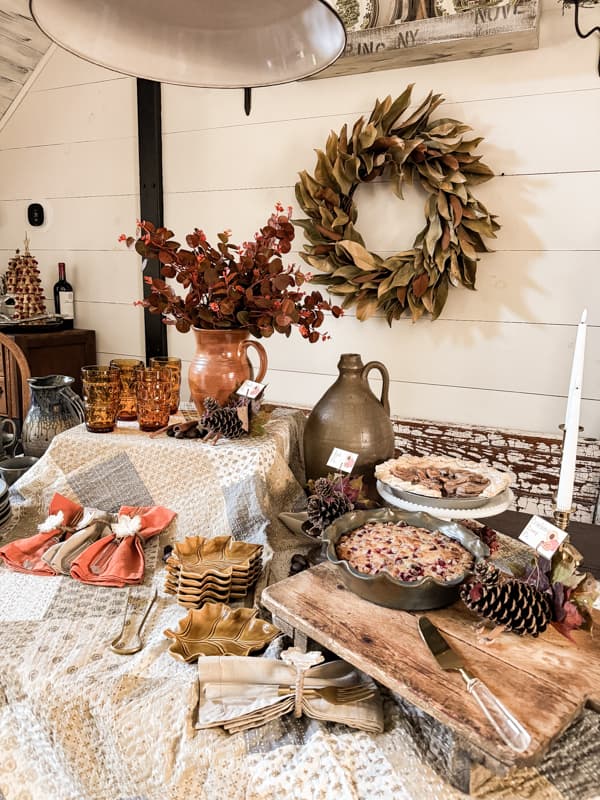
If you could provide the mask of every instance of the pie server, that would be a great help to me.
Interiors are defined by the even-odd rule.
[[[418,623],[421,636],[440,666],[443,670],[458,671],[466,683],[467,691],[473,696],[496,731],[508,746],[518,752],[523,752],[530,746],[531,736],[521,724],[492,693],[486,685],[468,671],[462,658],[457,652],[452,649],[433,624],[426,616],[421,616]]]

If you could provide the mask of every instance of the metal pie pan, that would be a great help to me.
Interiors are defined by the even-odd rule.
[[[338,558],[335,547],[341,535],[370,522],[387,522],[404,521],[411,525],[437,531],[457,541],[474,556],[476,562],[490,556],[489,548],[471,531],[459,524],[438,519],[424,512],[412,512],[385,508],[374,510],[349,512],[338,519],[324,531],[323,537],[327,543],[326,558],[336,566],[343,582],[349,590],[371,602],[394,609],[411,610],[428,610],[449,605],[458,598],[460,585],[469,573],[465,572],[453,580],[445,582],[429,577],[413,582],[400,581],[384,571],[374,575],[358,572],[346,560]]]
[[[425,495],[415,492],[400,489],[389,484],[383,481],[380,481],[385,488],[397,497],[405,501],[419,505],[426,505],[430,507],[459,510],[479,508],[486,505],[493,498],[481,496],[473,497],[441,497]]]

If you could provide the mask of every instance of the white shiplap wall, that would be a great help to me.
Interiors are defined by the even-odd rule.
[[[571,20],[550,0],[543,10],[540,50],[480,59],[307,82],[254,91],[252,116],[244,117],[241,93],[164,86],[163,93],[165,220],[179,237],[198,225],[210,236],[230,226],[236,242],[249,238],[265,220],[275,200],[296,206],[293,189],[298,170],[314,168],[314,148],[323,148],[328,132],[370,111],[376,97],[398,94],[413,81],[415,101],[432,89],[443,93],[447,100],[438,115],[460,118],[486,138],[480,150],[499,176],[476,191],[486,205],[500,216],[502,227],[495,249],[479,263],[478,291],[452,290],[441,321],[399,321],[390,330],[382,319],[360,323],[351,315],[327,325],[333,340],[310,346],[294,333],[290,339],[275,336],[264,342],[269,354],[269,399],[312,405],[333,381],[340,352],[361,352],[363,360],[380,359],[390,370],[392,413],[404,416],[553,432],[562,420],[576,325],[583,307],[588,305],[590,325],[582,421],[588,435],[600,436],[600,221],[597,199],[600,188],[600,149],[593,145],[600,131],[600,98],[596,45],[576,39]],[[370,247],[384,255],[409,246],[422,223],[422,195],[400,203],[385,186],[359,189],[359,227]],[[188,361],[193,351],[193,338],[170,331],[170,351]],[[296,245],[300,250],[304,236],[299,230]]]
[[[142,291],[139,258],[116,241],[121,232],[134,232],[139,212],[139,184],[137,151],[136,80],[99,68],[57,49],[24,99],[0,133],[0,261],[3,271],[16,246],[21,248],[26,231],[30,237],[32,251],[39,261],[48,309],[53,310],[52,287],[57,278],[57,262],[66,261],[68,278],[76,292],[76,327],[95,329],[99,362],[121,355],[141,357],[144,351],[143,319],[140,310],[132,306]],[[31,201],[43,202],[47,217],[43,228],[31,228],[26,221],[26,208]]]
[[[314,148],[323,146],[328,132],[370,110],[376,97],[399,94],[408,82],[415,82],[415,100],[433,89],[448,98],[440,112],[464,120],[486,139],[480,151],[500,176],[478,189],[478,196],[499,215],[502,226],[495,253],[484,257],[479,266],[478,291],[452,290],[442,320],[395,323],[391,331],[380,319],[361,324],[351,315],[327,325],[333,340],[310,346],[298,337],[274,337],[265,342],[270,358],[269,399],[311,405],[333,381],[340,352],[354,351],[386,362],[392,376],[392,411],[402,416],[551,431],[562,419],[576,324],[583,306],[588,305],[590,323],[583,415],[587,435],[600,436],[600,224],[596,201],[600,190],[600,151],[595,145],[600,127],[600,90],[596,67],[596,42],[577,40],[570,18],[551,0],[543,9],[540,50],[523,53],[300,83],[254,91],[252,116],[244,117],[241,92],[163,87],[165,221],[181,237],[196,224],[211,235],[230,226],[237,242],[248,238],[264,222],[275,200],[294,204],[293,187],[298,169],[314,167]],[[39,256],[47,292],[55,279],[56,261],[65,260],[77,294],[77,325],[96,328],[100,361],[117,354],[140,356],[143,351],[143,313],[130,304],[142,292],[138,259],[115,242],[120,232],[132,232],[139,212],[134,81],[57,52],[0,135],[0,257],[6,260],[25,232],[25,210],[29,200],[46,200],[50,220],[43,230],[29,230],[33,251]],[[360,187],[360,227],[370,247],[384,253],[409,246],[422,221],[422,197],[400,203],[385,187]],[[170,352],[190,360],[193,338],[170,332]]]

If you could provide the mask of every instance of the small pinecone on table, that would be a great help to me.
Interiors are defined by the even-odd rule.
[[[460,596],[468,608],[493,623],[504,626],[507,631],[511,631],[520,635],[529,634],[536,637],[547,628],[552,618],[551,604],[549,598],[534,586],[512,578],[501,577],[499,570],[487,562],[480,562],[475,568],[473,577],[463,585]]]
[[[246,433],[243,426],[236,409],[227,407],[222,409],[220,407],[210,413],[206,414],[202,417],[202,424],[212,433],[217,433],[229,439],[236,439],[241,437]]]
[[[314,490],[314,494],[309,497],[307,507],[308,519],[313,528],[320,532],[322,531],[338,518],[347,512],[352,510],[353,506],[349,499],[343,493],[335,491],[327,479],[322,478],[315,481]]]

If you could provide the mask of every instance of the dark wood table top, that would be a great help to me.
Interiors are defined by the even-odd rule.
[[[571,542],[583,555],[583,567],[600,580],[600,525],[577,522],[571,522],[568,530]],[[485,519],[485,523],[496,530],[517,539],[531,516],[521,512],[507,511],[501,514]]]

